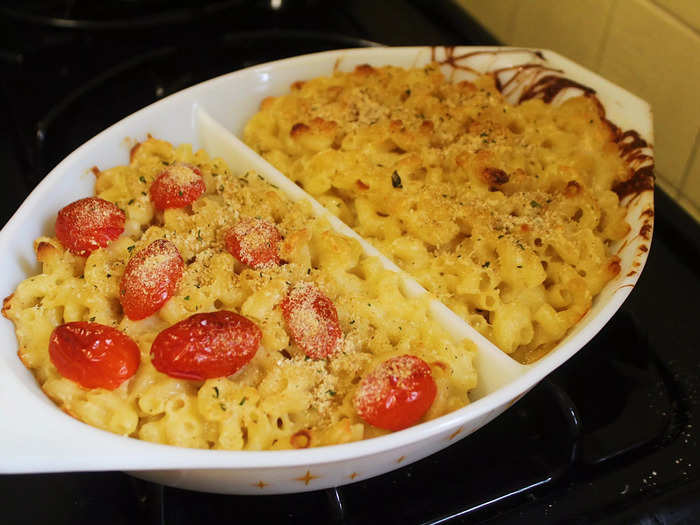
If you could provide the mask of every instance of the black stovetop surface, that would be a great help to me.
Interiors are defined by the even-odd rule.
[[[254,497],[211,495],[163,487],[114,472],[0,476],[0,506],[4,523],[176,524],[237,522],[336,523],[700,523],[700,451],[697,447],[700,374],[697,337],[700,307],[700,228],[662,192],[657,190],[654,240],[646,268],[627,302],[595,339],[494,422],[449,448],[414,464],[373,479],[340,488],[298,495]],[[0,8],[0,124],[6,131],[6,140],[0,142],[0,163],[5,185],[0,200],[0,224],[4,224],[39,180],[72,150],[104,128],[149,103],[202,80],[260,62],[314,51],[363,45],[496,44],[490,36],[450,2],[364,0],[352,3],[313,0],[256,2],[218,1],[113,0],[100,3],[72,0],[6,2]]]

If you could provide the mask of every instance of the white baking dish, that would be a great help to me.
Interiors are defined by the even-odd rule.
[[[83,424],[60,411],[46,396],[16,356],[17,346],[12,323],[0,321],[0,448],[2,455],[0,473],[32,473],[62,471],[127,470],[140,477],[173,486],[220,493],[269,494],[314,490],[359,481],[416,461],[461,439],[493,419],[590,340],[614,314],[634,286],[647,257],[653,218],[653,195],[650,190],[625,198],[631,230],[627,238],[610,248],[620,256],[622,272],[606,286],[584,318],[555,349],[534,365],[524,366],[509,358],[440,303],[433,303],[433,314],[457,337],[470,337],[478,346],[477,368],[480,384],[472,394],[473,404],[440,418],[387,436],[349,444],[312,449],[256,452],[194,450],[154,444],[114,435]],[[235,138],[265,96],[283,94],[293,81],[332,73],[333,69],[350,70],[357,64],[421,66],[436,58],[443,61],[446,72],[458,78],[469,74],[464,66],[483,72],[533,62],[561,70],[565,76],[594,89],[610,120],[623,130],[634,129],[649,143],[653,142],[651,110],[644,101],[553,52],[489,48],[415,48],[376,48],[325,52],[256,66],[205,82],[169,97],[126,118],[82,145],[49,173],[0,232],[0,295],[8,296],[21,280],[38,271],[32,247],[33,238],[51,232],[56,212],[67,203],[93,193],[94,177],[89,168],[127,164],[130,146],[150,134],[177,144],[185,142],[204,148],[213,156],[222,156],[234,171],[257,170],[295,199],[310,197]],[[319,214],[325,215],[342,234],[358,236],[317,204],[313,205]],[[413,280],[403,279],[408,294],[425,293]],[[532,76],[522,75],[513,85],[537,80]],[[646,148],[644,163],[651,163],[651,152]],[[369,254],[377,251],[363,242]],[[397,268],[385,259],[386,267]]]

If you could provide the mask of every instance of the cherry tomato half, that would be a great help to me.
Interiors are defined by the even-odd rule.
[[[249,218],[244,218],[226,232],[225,239],[227,250],[241,262],[255,269],[271,268],[280,264],[278,243],[282,240],[281,234],[273,224],[263,219]]]
[[[339,324],[337,311],[332,301],[327,297],[314,285],[310,283],[300,283],[290,291],[281,304],[282,313],[292,338],[307,356],[316,359],[326,358],[338,349],[343,335]]]
[[[55,225],[56,236],[64,247],[74,254],[82,256],[87,256],[96,249],[107,246],[110,242],[119,237],[123,231],[126,217],[124,212],[111,202],[95,197],[89,197],[74,202],[61,209],[58,213]]]
[[[55,327],[49,339],[49,358],[60,374],[88,389],[101,388],[113,390],[136,373],[140,363],[140,352],[136,343],[124,333],[112,327],[96,323],[80,322],[72,322]]]
[[[361,381],[354,402],[355,408],[362,419],[379,428],[394,431],[406,428],[418,422],[431,406],[437,393],[437,388],[428,364],[420,358],[410,355],[403,355],[389,359],[378,366]]]
[[[205,184],[200,172],[197,168],[184,163],[177,162],[172,164],[155,179],[150,189],[150,197],[156,208],[162,210],[169,208],[181,208],[190,204],[199,198],[206,190]]]
[[[158,239],[150,244],[144,249],[136,253],[128,262],[120,283],[120,299],[125,315],[132,320],[138,320],[146,318],[159,310],[174,294],[184,270],[184,264],[177,248],[172,242],[164,239]]]
[[[172,377],[185,379],[200,380],[229,376],[239,370],[250,361],[257,351],[262,335],[260,329],[251,321],[233,312],[224,310],[215,312],[195,314],[175,324],[159,333],[151,347],[152,362],[156,369]]]

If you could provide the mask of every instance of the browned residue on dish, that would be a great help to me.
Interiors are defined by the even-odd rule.
[[[545,103],[549,103],[561,92],[565,89],[573,88],[581,90],[585,96],[589,96],[595,94],[594,90],[588,87],[567,78],[554,75],[545,75],[540,78],[520,95],[520,103],[533,98],[541,98]]]
[[[488,54],[495,55],[517,53],[529,53],[538,58],[544,60],[543,54],[537,50],[513,48],[514,49],[497,49],[477,51],[470,52],[459,55],[455,54],[456,46],[444,46],[445,58],[439,61],[437,57],[437,48],[443,46],[431,46],[431,58],[432,62],[437,62],[443,65],[448,65],[456,69],[477,73],[479,72],[460,62],[475,56]]]
[[[605,111],[593,89],[563,76],[563,71],[533,62],[498,69],[492,72],[498,89],[505,95],[516,94],[515,103],[521,103],[529,99],[538,98],[549,104],[562,92],[572,89],[580,91],[583,96],[589,97],[597,103],[602,121],[610,128],[612,139],[618,146],[620,155],[627,163],[630,168],[630,175],[627,179],[617,182],[612,188],[621,200],[630,195],[638,195],[645,191],[654,190],[654,162],[648,151],[651,147],[639,134],[636,130],[623,131],[605,117]],[[431,48],[431,57],[434,62],[468,72],[479,73],[465,62],[470,58],[479,55],[530,52],[533,57],[544,60],[543,52],[520,49],[499,49],[478,51],[456,55],[454,46],[446,46],[444,50],[445,57],[439,60],[436,46]],[[510,77],[505,81],[504,77],[509,73]]]
[[[618,198],[622,199],[628,195],[639,194],[645,191],[653,190],[655,177],[653,171],[653,166],[648,166],[635,171],[629,179],[619,182],[612,187],[613,191],[618,194]]]

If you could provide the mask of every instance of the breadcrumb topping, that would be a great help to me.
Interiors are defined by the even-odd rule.
[[[201,175],[196,172],[194,167],[185,163],[176,162],[170,165],[163,173],[162,183],[169,189],[172,188],[182,188],[197,182],[201,179]]]

